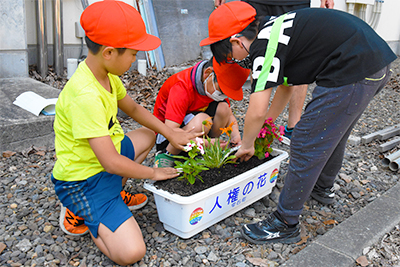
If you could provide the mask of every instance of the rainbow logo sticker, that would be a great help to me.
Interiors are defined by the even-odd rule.
[[[189,223],[192,225],[195,225],[196,224],[202,219],[204,211],[200,206],[199,208],[195,209],[191,214],[189,219]]]
[[[279,169],[275,169],[271,174],[270,179],[270,183],[274,183],[276,180],[278,176],[279,171],[277,170]]]

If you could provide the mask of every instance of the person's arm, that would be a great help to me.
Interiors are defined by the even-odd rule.
[[[334,5],[334,0],[321,0],[321,4],[320,7],[323,8],[333,9]]]
[[[140,124],[156,132],[160,133],[169,140],[169,141],[174,147],[178,149],[183,150],[183,148],[190,140],[202,135],[202,133],[195,133],[183,131],[179,129],[174,130],[167,126],[145,108],[135,102],[130,96],[126,95],[124,98],[118,101],[118,107],[128,115]]]
[[[292,95],[293,89],[293,87],[283,86],[278,86],[275,93],[274,97],[272,100],[270,108],[269,108],[267,113],[265,119],[271,118],[274,122],[282,112],[289,101]]]
[[[268,110],[268,106],[271,94],[272,88],[270,88],[265,90],[251,94],[248,108],[246,114],[244,127],[243,134],[242,144],[240,148],[236,153],[236,157],[242,161],[246,161],[251,158],[254,154],[254,143],[257,136],[265,120]]]
[[[172,168],[151,168],[141,164],[135,162],[128,158],[124,156],[119,154],[115,148],[110,136],[105,136],[101,137],[93,138],[88,139],[90,145],[93,151],[98,159],[100,163],[107,172],[121,176],[126,177],[140,179],[163,180],[173,178],[178,176],[176,169]]]
[[[275,121],[287,104],[292,94],[292,90],[288,87],[280,87],[282,88],[276,91],[270,107],[268,109],[268,104],[271,96],[272,88],[251,94],[248,108],[246,115],[242,141],[242,145],[235,155],[242,161],[246,161],[254,155],[254,142],[266,118],[271,118]]]
[[[178,130],[181,129],[180,126],[180,124],[171,120],[166,119],[165,121],[165,125],[166,125],[170,128],[174,130]]]

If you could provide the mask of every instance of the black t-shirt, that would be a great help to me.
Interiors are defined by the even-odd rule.
[[[285,83],[286,77],[288,85],[310,84],[315,81],[319,86],[328,87],[338,87],[359,81],[381,69],[397,58],[385,41],[364,21],[350,14],[338,10],[318,8],[305,8],[288,13],[281,27],[278,44],[264,90]],[[257,81],[264,62],[265,53],[269,40],[269,33],[276,18],[267,16],[261,23],[259,34],[250,47],[250,57],[253,63],[253,76],[252,91],[254,92]]]
[[[245,2],[253,2],[261,4],[272,5],[294,5],[305,4],[309,4],[310,2],[310,0],[248,0]]]

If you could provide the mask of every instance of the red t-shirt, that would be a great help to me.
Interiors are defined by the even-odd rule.
[[[192,83],[190,75],[192,70],[195,67],[191,67],[187,69],[175,74],[168,78],[160,89],[158,93],[154,108],[154,115],[163,122],[167,119],[175,122],[181,125],[185,116],[190,113],[198,111],[205,111],[209,104],[214,101],[207,96],[200,95]]]

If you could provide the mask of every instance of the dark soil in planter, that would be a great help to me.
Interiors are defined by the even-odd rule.
[[[270,155],[269,157],[261,160],[254,156],[246,162],[240,162],[233,164],[227,164],[219,168],[210,169],[206,171],[202,171],[199,175],[202,177],[203,181],[202,183],[198,178],[193,185],[190,184],[184,179],[179,180],[178,178],[161,181],[157,181],[154,185],[156,188],[161,189],[168,192],[177,194],[181,196],[190,196],[220,183],[230,179],[251,169],[258,166],[263,163],[274,158]]]

